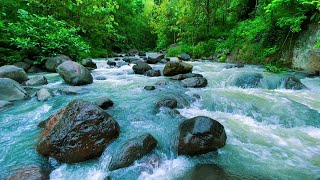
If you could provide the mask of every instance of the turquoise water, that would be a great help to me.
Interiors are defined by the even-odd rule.
[[[99,81],[95,80],[93,84],[81,87],[88,89],[89,93],[74,95],[66,95],[58,94],[47,102],[39,102],[34,98],[21,102],[16,102],[14,106],[5,109],[0,112],[0,179],[2,179],[15,169],[22,166],[35,164],[42,165],[49,164],[54,168],[50,175],[50,179],[103,179],[108,176],[114,179],[178,179],[197,164],[216,163],[230,173],[240,174],[239,176],[255,179],[317,179],[320,175],[320,78],[309,78],[303,77],[302,82],[310,89],[301,91],[285,90],[280,88],[282,75],[271,74],[256,66],[247,66],[241,69],[223,69],[224,64],[205,62],[193,62],[195,73],[200,73],[209,80],[208,87],[200,89],[188,89],[180,87],[178,82],[172,81],[165,77],[156,77],[152,78],[133,74],[132,66],[123,66],[119,68],[111,68],[107,65],[105,60],[96,60],[99,69],[92,71],[93,76],[104,76],[107,80]],[[82,163],[74,164],[61,164],[53,159],[47,159],[40,156],[35,149],[37,138],[41,131],[37,126],[40,122],[73,100],[79,98],[93,102],[102,95],[108,96],[116,104],[108,111],[121,126],[121,133],[118,139],[108,147],[100,158]],[[218,151],[197,157],[177,156],[175,149],[179,124],[186,119],[201,115],[211,117],[224,125],[228,137],[226,146]],[[117,150],[120,145],[128,139],[149,131],[158,140],[159,144],[156,150],[143,158],[130,167],[111,172],[107,168],[113,151]],[[232,85],[232,79],[238,74],[244,72],[259,72],[263,74],[264,78],[261,88],[253,89],[240,89]],[[178,110],[182,116],[163,110],[157,112],[154,107],[156,101],[167,96],[177,98],[180,105]],[[48,88],[57,89],[68,87],[56,73],[45,74],[49,81]],[[167,86],[156,86],[156,91],[144,91],[144,86],[153,85],[161,81],[168,81]],[[153,65],[154,69],[163,69],[163,65]],[[193,98],[194,93],[200,95],[200,99]]]

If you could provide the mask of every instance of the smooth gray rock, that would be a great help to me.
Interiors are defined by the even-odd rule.
[[[258,73],[240,73],[242,74],[237,74],[233,79],[233,84],[238,87],[245,88],[256,88],[261,86],[261,81],[263,78],[262,74]]]
[[[25,71],[21,68],[15,67],[17,66],[10,65],[0,66],[0,78],[9,78],[19,83],[22,83],[28,80],[29,79]]]
[[[78,86],[83,85],[90,84],[93,82],[93,78],[89,70],[83,66],[75,62],[71,61],[67,61],[61,64],[57,67],[57,71],[62,78],[63,78],[66,83],[74,86]]]
[[[165,98],[164,98],[160,100],[156,103],[156,107],[159,108],[163,107],[167,107],[172,109],[177,107],[178,103],[176,99],[174,98],[167,97]]]
[[[135,74],[142,74],[142,75],[148,71],[152,69],[151,66],[150,67],[147,63],[143,62],[141,62],[133,66],[133,70]]]
[[[174,76],[179,74],[183,74],[190,73],[192,72],[193,66],[190,64],[189,64],[182,62],[178,61],[174,62],[171,61],[167,63],[164,68],[163,72],[164,76]]]
[[[13,64],[15,66],[21,68],[26,72],[31,68],[32,64],[25,62],[17,62]]]
[[[144,73],[145,76],[153,77],[157,77],[161,76],[161,74],[160,70],[150,70]]]
[[[145,86],[144,89],[149,91],[157,89],[153,86]]]
[[[179,59],[185,61],[189,61],[191,58],[189,54],[182,54],[178,56]]]
[[[201,74],[189,73],[185,74],[179,74],[172,77],[170,78],[173,80],[183,80],[188,78],[197,77],[203,77]]]
[[[162,60],[165,56],[164,54],[158,53],[151,53],[147,54],[147,56],[146,63],[151,64],[155,64],[161,61],[161,58]]]
[[[17,82],[11,79],[7,78],[0,78],[0,100],[9,101],[13,101],[25,99],[29,98],[29,97],[23,87]]]
[[[97,68],[96,62],[95,64],[91,58],[86,58],[88,59],[83,59],[81,62],[81,64],[85,67],[94,69],[98,69]]]
[[[108,109],[108,108],[113,106],[114,104],[112,100],[105,96],[101,96],[103,97],[99,97],[96,101],[95,104],[101,108],[104,109]]]
[[[283,79],[283,84],[285,89],[289,89],[298,90],[307,89],[307,87],[298,79],[292,76],[288,77],[287,77]]]
[[[181,81],[181,83],[183,87],[198,88],[206,87],[208,83],[206,78],[200,77],[191,77],[193,78],[188,78]]]
[[[26,86],[33,86],[44,85],[48,84],[47,78],[45,76],[39,75],[37,76],[35,76],[31,78],[27,81],[25,83]]]
[[[51,90],[44,88],[43,88],[39,90],[36,95],[37,95],[37,100],[40,101],[46,101],[50,98],[52,97],[53,93],[52,94]]]
[[[68,61],[72,61],[71,60],[68,56],[63,55],[59,55],[55,57],[52,57],[48,58],[45,64],[46,69],[51,72],[56,72],[56,68],[61,64]]]

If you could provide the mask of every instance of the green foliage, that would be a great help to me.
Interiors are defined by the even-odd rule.
[[[287,71],[283,68],[270,64],[266,64],[264,67],[267,72],[278,73],[283,73]]]
[[[20,9],[19,11],[19,17],[20,21],[13,23],[9,23],[6,30],[10,35],[10,41],[17,49],[21,50],[21,54],[23,54],[28,57],[35,57],[40,62],[47,57],[52,56],[58,54],[65,54],[69,55],[72,59],[79,59],[85,56],[89,51],[89,46],[82,40],[80,36],[76,35],[77,31],[75,28],[69,28],[65,22],[56,20],[51,16],[46,17],[42,17],[35,15],[28,14],[28,12]]]

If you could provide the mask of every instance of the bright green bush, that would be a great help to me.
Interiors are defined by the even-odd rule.
[[[264,67],[267,72],[278,73],[283,73],[287,71],[283,68],[279,67],[275,65],[270,64],[266,64],[265,67]]]
[[[37,15],[32,15],[27,12],[23,10],[19,10],[19,21],[14,23],[9,23],[6,30],[9,34],[12,45],[19,49],[23,55],[36,59],[36,62],[39,63],[47,57],[52,56],[58,54],[63,54],[67,55],[76,60],[83,58],[89,51],[89,46],[83,41],[81,37],[76,34],[77,30],[74,28],[70,27],[63,21],[59,21],[50,16],[46,17],[41,17]]]

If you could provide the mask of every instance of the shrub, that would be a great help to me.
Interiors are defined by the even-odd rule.
[[[35,58],[37,63],[39,63],[47,57],[56,55],[57,54],[63,54],[67,55],[76,60],[80,59],[86,55],[89,51],[89,47],[77,34],[77,29],[70,27],[63,21],[59,21],[50,16],[46,17],[41,17],[37,15],[30,15],[27,11],[19,10],[19,21],[14,23],[9,23],[6,30],[9,34],[12,45],[21,50],[21,53],[29,57]]]

